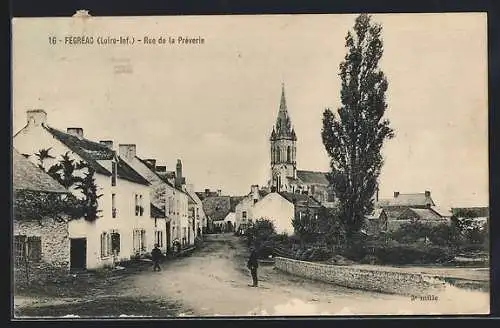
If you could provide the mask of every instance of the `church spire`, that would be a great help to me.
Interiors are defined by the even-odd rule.
[[[276,122],[275,131],[278,138],[284,138],[289,139],[293,138],[291,122],[288,112],[287,108],[284,83],[282,83],[282,88],[279,111]]]

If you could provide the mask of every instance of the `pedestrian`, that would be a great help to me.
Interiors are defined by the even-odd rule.
[[[258,265],[257,254],[256,249],[252,247],[247,266],[250,270],[253,282],[253,284],[249,286],[254,287],[258,287],[258,282],[257,273]]]
[[[151,253],[152,258],[154,266],[153,267],[153,271],[161,271],[161,268],[159,264],[160,260],[162,256],[162,253],[160,249],[158,244],[155,244],[155,246]]]

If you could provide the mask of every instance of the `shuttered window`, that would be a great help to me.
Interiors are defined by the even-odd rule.
[[[40,262],[42,257],[42,252],[41,237],[37,236],[29,236],[27,239],[27,245],[28,257],[31,262]]]

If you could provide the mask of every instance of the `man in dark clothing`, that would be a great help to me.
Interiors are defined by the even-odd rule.
[[[258,266],[257,253],[255,249],[253,247],[251,251],[251,252],[247,265],[248,268],[250,269],[253,282],[253,285],[250,286],[254,287],[257,287],[258,285],[257,270]]]
[[[152,250],[151,254],[154,266],[153,269],[153,271],[161,271],[161,268],[159,264],[160,260],[162,256],[162,253],[160,249],[158,244],[155,244],[155,248]]]

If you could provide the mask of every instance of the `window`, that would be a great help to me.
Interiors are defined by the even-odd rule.
[[[111,235],[111,250],[113,254],[119,254],[120,252],[120,234],[117,232],[112,232]]]
[[[26,258],[26,250],[25,246],[26,236],[24,235],[16,235],[14,239],[14,256],[15,264],[18,265],[22,263]]]
[[[40,262],[42,253],[41,248],[41,237],[37,236],[29,236],[27,239],[27,251],[29,260],[33,262]]]
[[[108,232],[103,232],[101,235],[101,258],[105,258],[110,256],[112,254],[111,249],[111,234],[107,233]]]
[[[247,218],[247,213],[248,212],[244,211],[242,213],[242,218],[245,219]]]
[[[163,246],[163,232],[161,231],[156,231],[155,234],[155,244],[158,244],[161,249]]]
[[[146,234],[145,230],[141,229],[135,229],[133,233],[133,247],[134,253],[139,254],[145,251],[146,249]]]
[[[289,145],[287,148],[287,162],[291,162],[291,149]]]
[[[137,194],[134,195],[135,199],[134,201],[135,207],[135,216],[138,216],[139,214],[139,198]]]
[[[253,199],[254,204],[258,202],[258,199]]]
[[[112,206],[112,218],[116,218],[117,213],[116,204],[116,195],[114,194],[112,194],[112,202],[111,200]]]
[[[142,216],[143,216],[144,212],[143,201],[142,195],[139,195],[139,215]]]
[[[117,172],[117,163],[113,161],[112,164],[112,171],[111,184],[112,186],[116,186]]]

